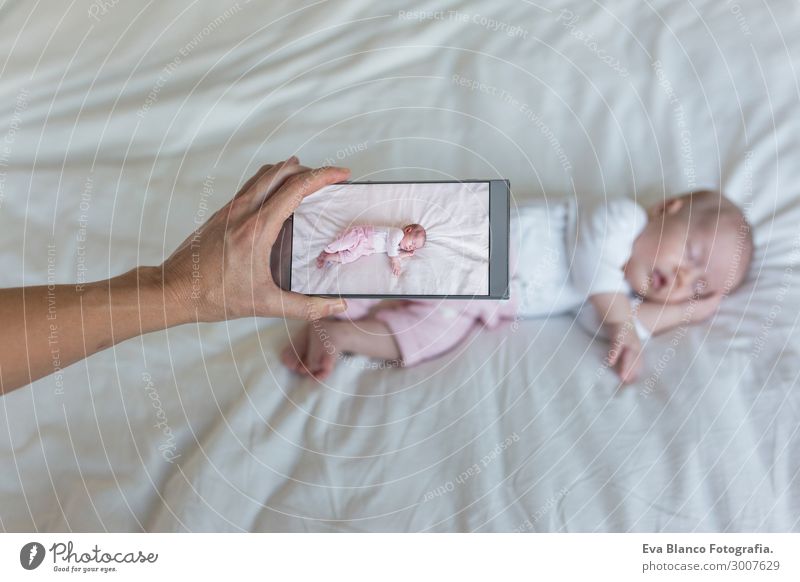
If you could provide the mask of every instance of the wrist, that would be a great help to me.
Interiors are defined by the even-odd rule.
[[[190,321],[185,309],[167,291],[162,283],[160,268],[145,267],[134,269],[118,276],[76,287],[77,298],[80,304],[80,319],[87,322],[84,336],[85,354],[95,353],[127,339]]]
[[[182,292],[165,282],[163,267],[158,266],[143,266],[134,269],[120,276],[120,288],[136,294],[132,304],[137,305],[143,327],[148,327],[150,331],[174,326],[196,321],[194,310]]]
[[[612,332],[616,332],[627,329],[635,330],[635,323],[634,318],[631,314],[630,317],[611,320],[607,320],[603,323],[606,329]]]

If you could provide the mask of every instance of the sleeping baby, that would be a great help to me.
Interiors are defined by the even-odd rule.
[[[319,269],[335,263],[345,264],[353,262],[363,256],[378,253],[386,253],[389,258],[391,270],[395,276],[399,276],[402,271],[401,260],[413,256],[415,251],[423,247],[426,241],[426,231],[420,224],[409,224],[402,228],[390,227],[377,227],[369,225],[354,226],[347,229],[333,241],[327,245],[317,258],[316,263]]]
[[[407,367],[438,356],[458,345],[480,326],[492,327],[518,318],[541,317],[577,311],[579,319],[610,341],[605,362],[614,368],[624,383],[635,381],[639,372],[642,344],[648,337],[685,323],[702,321],[714,313],[723,297],[737,288],[745,278],[754,249],[750,225],[738,207],[719,192],[701,191],[675,197],[650,206],[646,210],[630,199],[619,199],[588,205],[568,201],[522,205],[511,223],[512,243],[512,276],[509,301],[400,301],[350,300],[347,312],[338,318],[308,325],[283,351],[281,360],[292,370],[322,380],[330,374],[342,352],[396,361]]]

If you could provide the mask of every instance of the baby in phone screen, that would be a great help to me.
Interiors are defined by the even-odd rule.
[[[320,269],[335,263],[344,264],[353,262],[364,256],[379,253],[386,253],[389,259],[390,267],[393,275],[398,276],[402,273],[402,260],[409,258],[414,255],[415,251],[423,247],[426,241],[426,229],[418,224],[408,224],[401,229],[396,227],[381,227],[369,225],[361,225],[350,227],[343,232],[333,241],[324,248],[317,258],[316,263]]]

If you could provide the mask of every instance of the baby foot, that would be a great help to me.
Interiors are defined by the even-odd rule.
[[[332,331],[337,326],[337,322],[319,320],[305,326],[282,351],[281,359],[285,366],[292,371],[301,375],[312,377],[320,381],[328,377],[333,371],[337,362],[336,348]]]
[[[305,369],[303,363],[307,349],[309,329],[310,325],[304,325],[299,332],[292,337],[288,345],[285,346],[281,353],[281,360],[286,367],[291,370],[300,374],[305,374]]]
[[[308,336],[307,347],[303,363],[305,373],[320,381],[325,380],[334,371],[337,361],[337,349],[334,343],[334,330],[337,326],[337,322],[333,322],[329,320],[319,320],[308,325]]]

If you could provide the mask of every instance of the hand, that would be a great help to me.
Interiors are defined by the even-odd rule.
[[[346,305],[343,300],[312,297],[281,290],[273,281],[270,269],[271,249],[286,219],[293,213],[304,197],[327,185],[343,181],[349,177],[349,169],[326,167],[312,170],[300,165],[293,156],[287,161],[262,167],[228,203],[210,217],[208,221],[190,236],[161,266],[164,291],[183,309],[187,320],[207,322],[250,316],[300,318],[313,320],[344,311]]]
[[[640,355],[641,351],[641,345],[633,321],[613,324],[607,324],[611,342],[607,358],[608,365],[614,368],[623,383],[628,384],[634,382],[638,377],[641,367]]]
[[[391,270],[393,275],[399,277],[402,271],[401,263],[399,258],[393,257],[390,258]]]
[[[704,321],[713,315],[718,309],[723,297],[722,293],[714,293],[691,299],[687,304],[686,312],[692,322]]]

